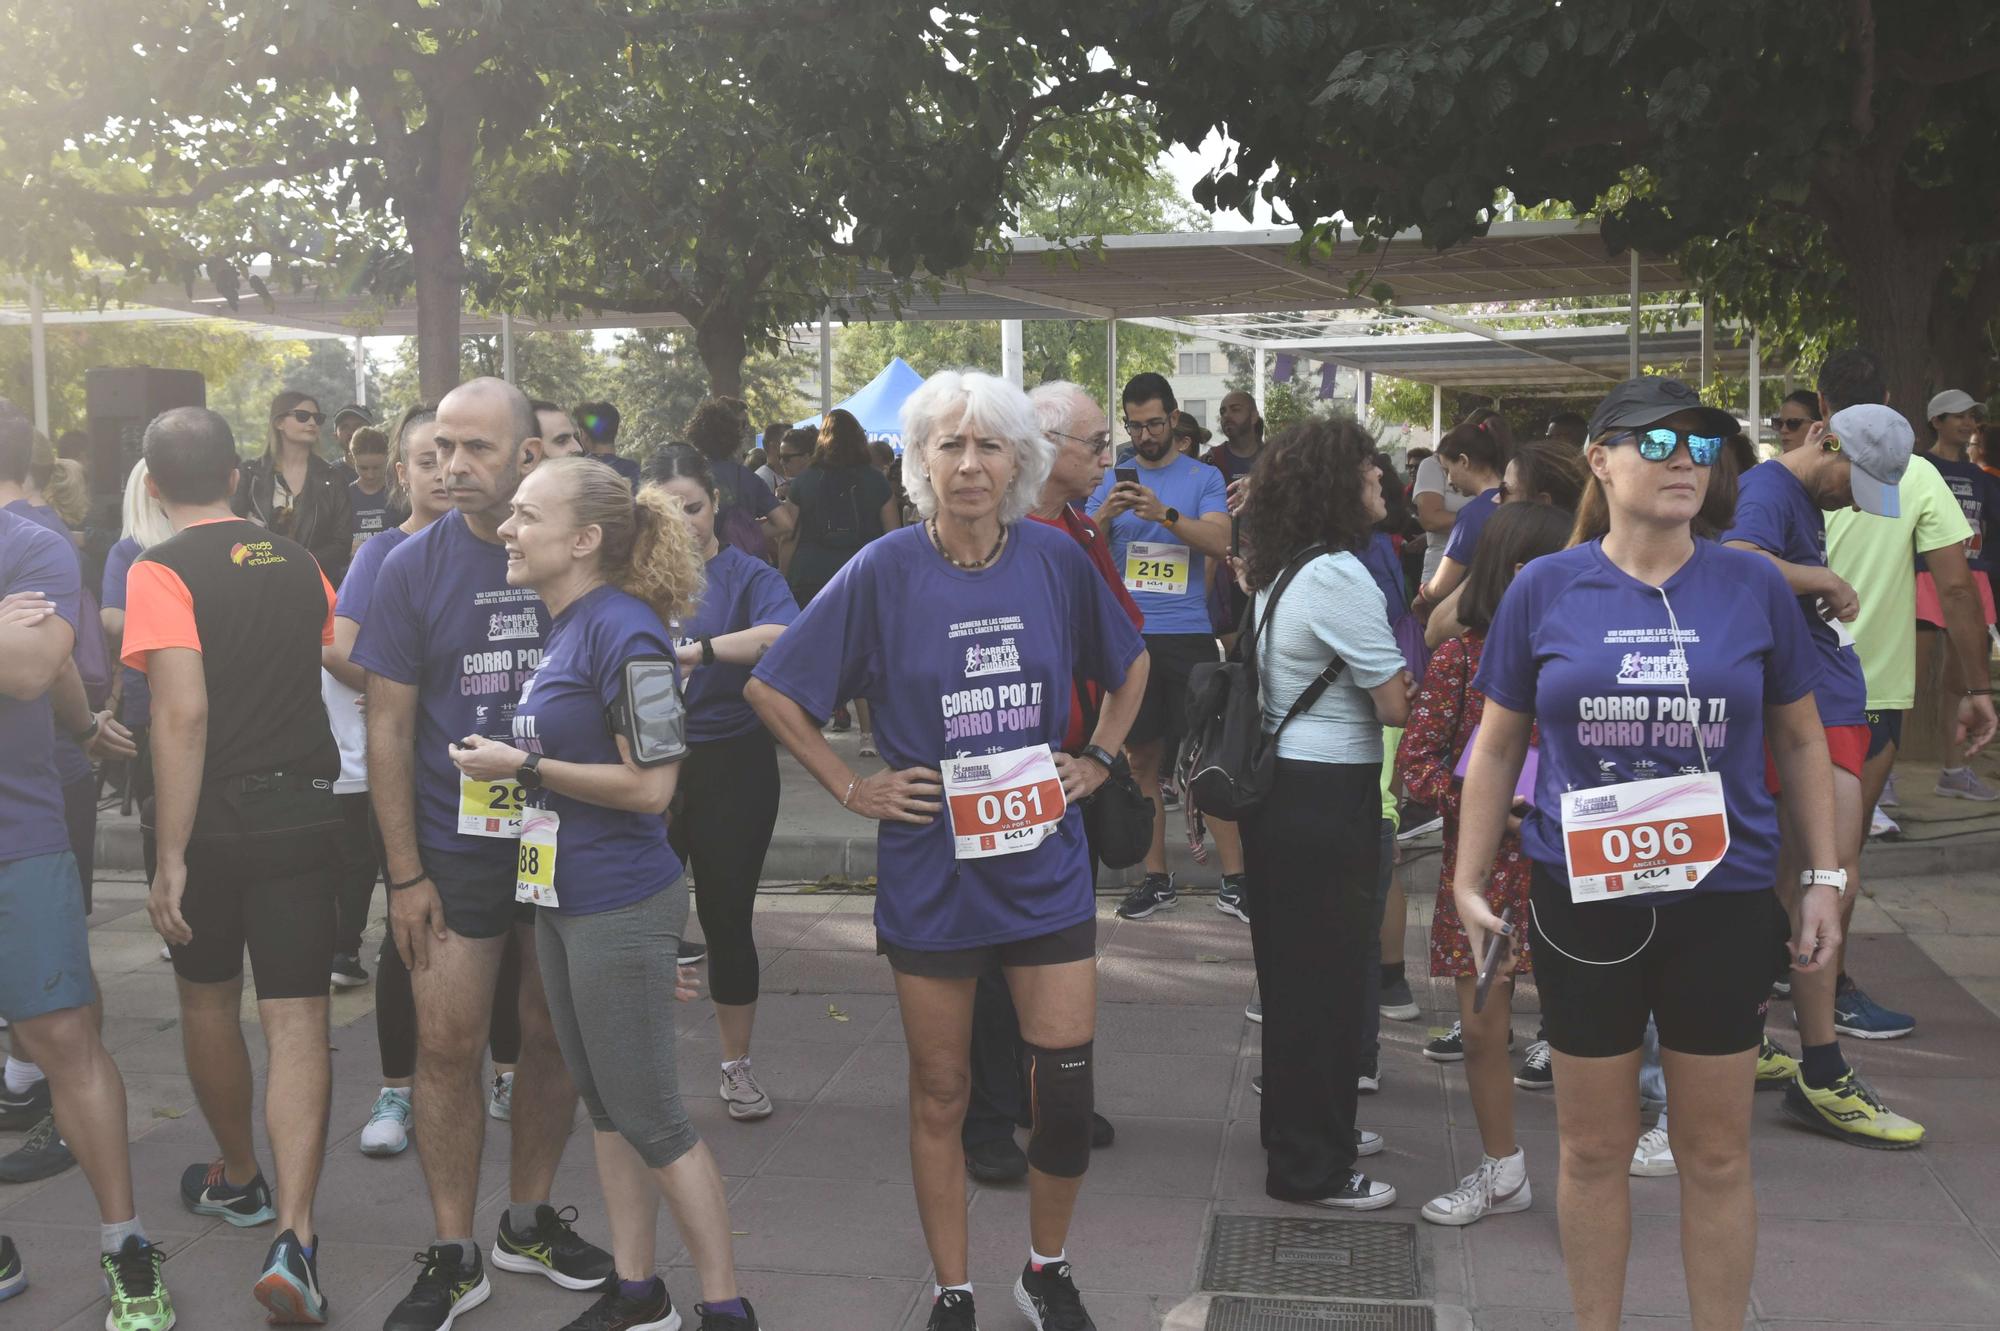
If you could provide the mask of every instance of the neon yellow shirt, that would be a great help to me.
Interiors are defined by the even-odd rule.
[[[1400,820],[1398,802],[1391,789],[1395,776],[1395,755],[1403,733],[1401,728],[1383,727],[1383,738],[1385,760],[1382,765],[1381,793],[1382,797],[1382,816],[1400,831]]]
[[[1860,604],[1859,616],[1851,625],[1867,682],[1867,707],[1871,712],[1907,710],[1914,705],[1916,625],[1914,556],[1968,540],[1973,533],[1956,498],[1937,469],[1921,456],[1913,456],[1898,488],[1901,516],[1893,519],[1864,514],[1852,508],[1826,514],[1828,567],[1855,588]]]

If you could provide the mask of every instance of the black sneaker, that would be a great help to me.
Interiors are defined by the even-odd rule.
[[[932,1311],[926,1325],[926,1331],[978,1331],[972,1294],[964,1290],[946,1289],[934,1302]]]
[[[706,1304],[696,1303],[695,1308],[701,1319],[698,1331],[759,1331],[759,1326],[754,1309],[747,1299],[738,1297],[745,1310],[745,1315],[741,1316],[714,1311]]]
[[[535,1225],[528,1233],[516,1234],[510,1226],[508,1213],[503,1212],[490,1261],[496,1268],[517,1273],[541,1274],[564,1289],[590,1291],[615,1274],[612,1255],[580,1238],[572,1227],[578,1212],[571,1206],[559,1211],[546,1203],[537,1207]]]
[[[1440,829],[1442,825],[1442,815],[1437,809],[1411,800],[1406,800],[1399,811],[1399,828],[1396,840],[1406,842]]]
[[[1039,1331],[1096,1331],[1096,1325],[1084,1308],[1072,1279],[1072,1271],[1069,1262],[1059,1261],[1035,1270],[1032,1264],[1024,1267],[1014,1289],[1015,1302],[1024,1316]]]
[[[1245,923],[1249,923],[1249,911],[1245,897],[1244,882],[1245,874],[1224,874],[1222,878],[1216,901],[1216,908],[1223,913],[1232,915]]]
[[[330,972],[330,982],[336,989],[350,989],[364,986],[369,983],[371,977],[361,964],[357,955],[353,953],[338,953],[333,957]]]
[[[1028,1170],[1027,1158],[1015,1141],[1010,1137],[980,1143],[965,1149],[966,1173],[981,1184],[1002,1184],[1018,1182],[1026,1177]]]
[[[411,1291],[389,1314],[382,1331],[447,1331],[458,1316],[490,1299],[491,1287],[476,1249],[452,1245],[434,1245],[416,1258],[423,1266]]]
[[[682,939],[677,950],[677,965],[682,966],[692,966],[698,964],[706,958],[708,951],[704,942],[696,940]]]
[[[611,1281],[600,1298],[581,1314],[563,1326],[562,1331],[664,1331],[681,1326],[663,1280],[656,1276],[652,1282],[652,1288],[646,1296],[634,1300],[621,1293],[616,1280]]]
[[[0,1234],[0,1303],[25,1291],[28,1284],[24,1266],[12,1239]]]
[[[21,1092],[6,1091],[0,1084],[0,1131],[20,1131],[30,1129],[52,1113],[51,1094],[47,1080],[43,1078],[36,1081]]]
[[[1378,1054],[1365,1057],[1357,1072],[1357,1094],[1374,1094],[1380,1091],[1381,1079]]]
[[[1117,916],[1129,920],[1145,919],[1157,911],[1177,907],[1178,901],[1173,875],[1169,873],[1148,873],[1140,885],[1131,892],[1117,908]]]
[[[0,1159],[0,1183],[23,1183],[39,1181],[61,1173],[76,1165],[76,1159],[56,1130],[51,1112],[37,1122],[28,1134],[21,1147]]]
[[[271,1222],[276,1216],[271,1190],[260,1172],[244,1185],[232,1185],[226,1180],[224,1161],[218,1160],[210,1164],[193,1164],[184,1171],[180,1186],[181,1198],[191,1213],[218,1217],[237,1227],[252,1227]]]
[[[1547,1040],[1537,1040],[1530,1045],[1523,1063],[1513,1079],[1516,1086],[1531,1090],[1549,1090],[1553,1085],[1552,1052]]]
[[[1395,1202],[1397,1194],[1393,1186],[1371,1179],[1364,1173],[1353,1171],[1344,1187],[1320,1196],[1301,1200],[1305,1204],[1331,1209],[1361,1211],[1385,1208]]]
[[[1444,1034],[1434,1038],[1426,1044],[1423,1051],[1425,1056],[1433,1061],[1444,1063],[1460,1062],[1465,1058],[1464,1049],[1462,1023],[1455,1021]],[[1514,1033],[1510,1027],[1508,1034],[1508,1048],[1511,1053],[1515,1042]]]
[[[269,1250],[264,1270],[253,1289],[254,1298],[268,1311],[270,1325],[323,1325],[327,1320],[328,1304],[318,1284],[316,1261],[317,1252],[308,1254],[293,1231],[288,1229],[279,1235]]]

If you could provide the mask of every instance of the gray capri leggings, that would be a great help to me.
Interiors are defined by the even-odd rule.
[[[599,913],[575,915],[549,909],[537,910],[536,933],[539,963],[558,1042],[578,1092],[597,1131],[620,1133],[653,1169],[669,1165],[694,1147],[699,1139],[681,1103],[676,1077],[675,990],[678,945],[688,917],[688,891],[684,875],[670,886],[635,904]]]

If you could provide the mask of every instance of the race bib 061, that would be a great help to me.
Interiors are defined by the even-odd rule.
[[[1003,753],[972,758],[947,759],[940,763],[957,859],[974,859],[1022,852],[1040,845],[1061,822],[1068,804],[1049,747],[1045,744]]]

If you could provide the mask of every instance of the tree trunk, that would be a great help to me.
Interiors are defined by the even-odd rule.
[[[748,349],[743,322],[728,310],[714,309],[707,312],[695,330],[696,348],[708,377],[708,391],[711,396],[742,397],[742,372]]]
[[[1911,421],[1920,445],[1929,438],[1923,411],[1936,382],[1940,358],[1932,339],[1939,296],[1944,290],[1950,246],[1945,236],[1909,225],[1886,198],[1844,208],[1825,218],[1829,239],[1847,268],[1861,344],[1879,359],[1891,403]],[[1867,191],[1857,190],[1848,197],[1857,204]]]
[[[434,200],[427,200],[421,216],[414,207],[405,218],[412,252],[417,313],[417,354],[419,389],[422,399],[434,404],[461,381],[460,334],[463,303],[460,211],[436,205]]]

